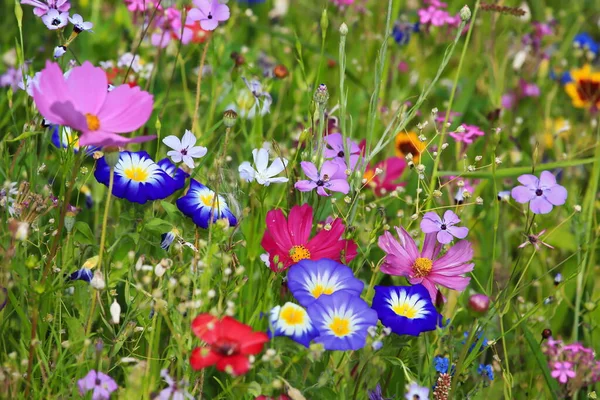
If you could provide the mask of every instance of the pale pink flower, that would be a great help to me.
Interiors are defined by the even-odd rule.
[[[224,4],[220,4],[218,0],[193,0],[195,7],[190,10],[188,14],[189,18],[193,21],[199,21],[202,29],[209,31],[215,30],[218,26],[219,22],[227,21],[230,17],[230,11],[228,6]]]
[[[575,371],[572,370],[572,363],[568,362],[555,362],[553,371],[551,372],[551,376],[556,379],[562,384],[567,383],[568,379],[574,378],[576,375]]]
[[[122,146],[128,143],[137,143],[152,140],[156,136],[143,136],[127,138],[120,135],[135,131],[144,125],[150,117],[153,107],[153,96],[137,87],[131,87],[127,84],[118,86],[109,92],[106,72],[86,61],[82,66],[72,68],[67,77],[64,76],[58,64],[47,61],[46,66],[40,73],[39,84],[33,86],[33,95],[36,106],[44,118],[54,124],[70,127],[81,132],[79,143],[83,146]]]
[[[422,250],[418,249],[414,241],[405,229],[396,227],[396,231],[399,237],[399,241],[389,232],[385,232],[378,240],[379,247],[386,252],[385,263],[381,267],[382,272],[392,275],[407,277],[411,284],[421,284],[426,287],[433,301],[435,301],[439,291],[437,286],[442,286],[462,292],[470,282],[470,277],[462,276],[473,270],[474,264],[470,262],[473,256],[473,250],[470,242],[463,240],[459,241],[442,256],[438,257],[442,246],[437,243],[437,233],[426,234]]]

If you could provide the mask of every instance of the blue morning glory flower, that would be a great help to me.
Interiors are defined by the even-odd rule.
[[[491,381],[494,380],[494,374],[491,363],[487,365],[481,364],[479,364],[477,371],[478,374],[484,376],[482,377],[487,378]]]
[[[179,190],[185,187],[185,180],[190,176],[188,173],[174,165],[168,157],[161,160],[157,163],[160,168],[172,178],[175,182],[175,191]]]
[[[380,286],[374,286],[375,292],[372,304],[372,308],[377,312],[379,318],[384,326],[391,328],[392,331],[398,335],[406,335],[417,336],[421,333],[427,331],[435,330],[441,317],[437,311],[426,288],[420,284],[410,286],[392,286],[388,287]]]
[[[288,275],[288,287],[294,296],[301,305],[305,307],[309,306],[323,295],[330,295],[337,292],[342,291],[351,293],[354,297],[359,297],[362,291],[364,286],[363,282],[355,278],[350,268],[338,262],[328,259],[321,259],[317,261],[305,259],[292,266],[289,270]]]
[[[305,309],[291,302],[287,302],[282,306],[275,306],[270,312],[270,320],[271,328],[268,333],[270,337],[277,336],[286,336],[301,344],[306,347],[309,347],[310,343],[319,333],[314,326],[308,314]]]
[[[83,268],[81,269],[76,271],[69,275],[69,280],[81,280],[89,283],[93,277],[93,274],[91,270],[87,268]]]
[[[319,332],[319,336],[314,339],[316,343],[322,343],[326,350],[357,350],[365,347],[369,327],[377,325],[377,313],[369,307],[367,303],[354,293],[342,290],[329,295],[322,295],[307,308],[308,315]]]
[[[224,198],[219,194],[215,200],[215,192],[192,178],[188,192],[176,202],[177,206],[182,213],[191,218],[196,225],[207,230],[212,214],[212,219],[213,223],[220,219],[228,219],[230,227],[237,225],[237,219],[230,210]]]
[[[580,48],[585,49],[589,51],[595,55],[598,54],[599,46],[598,44],[588,32],[584,32],[576,35],[573,41],[574,45]]]
[[[131,202],[143,204],[150,200],[164,199],[175,192],[175,181],[162,169],[156,164],[146,152],[142,151],[136,152],[122,151],[118,162],[114,170],[114,185],[112,194],[119,198],[123,198]],[[104,157],[98,160],[96,169],[94,175],[97,181],[107,186],[109,185],[110,173],[110,169]]]

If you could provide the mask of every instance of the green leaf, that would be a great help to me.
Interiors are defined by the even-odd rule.
[[[524,323],[522,327],[524,335],[533,354],[542,372],[547,385],[551,393],[553,399],[557,400],[558,398],[557,394],[559,390],[557,381],[551,377],[546,358],[540,349],[540,345],[538,341],[536,341],[532,334]]]
[[[30,132],[25,132],[13,139],[7,139],[6,142],[14,142],[23,140],[32,136],[34,136],[43,133],[42,131],[28,131]]]
[[[176,205],[170,203],[166,201],[161,201],[161,205],[168,215],[172,217],[180,217],[180,213]]]
[[[153,218],[144,225],[144,228],[149,231],[159,233],[164,233],[170,231],[172,228],[172,224],[167,221],[164,220],[159,218]]]
[[[82,221],[77,221],[74,226],[75,230],[74,238],[77,242],[85,244],[93,245],[95,242],[95,236],[88,224]]]

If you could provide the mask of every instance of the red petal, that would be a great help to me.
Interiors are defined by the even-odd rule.
[[[358,247],[356,243],[352,240],[344,240],[344,258],[345,263],[348,263],[357,256],[357,249]]]
[[[193,321],[192,324],[192,330],[196,336],[208,343],[213,345],[214,341],[212,340],[213,336],[211,333],[216,327],[217,322],[218,324],[218,320],[215,316],[206,313],[198,315]]]
[[[233,342],[240,344],[244,339],[247,335],[252,335],[252,329],[251,327],[240,322],[231,317],[227,316],[221,320],[219,328],[220,338],[222,340]]]
[[[329,258],[338,261],[340,260],[340,252],[344,247],[345,243],[340,240],[342,234],[343,234],[345,227],[340,218],[337,218],[333,223],[330,230],[326,230],[324,229],[317,233],[310,241],[307,245],[308,250],[310,251],[312,260],[318,260],[322,258]]]
[[[266,223],[267,229],[277,247],[286,253],[293,246],[288,227],[287,221],[281,209],[279,209],[268,211],[266,218]]]
[[[265,343],[269,341],[269,338],[267,334],[263,332],[253,332],[253,333],[244,337],[239,339],[240,341],[240,352],[244,354],[250,354],[254,355],[262,351]]]
[[[197,347],[193,350],[190,359],[190,363],[192,367],[196,370],[202,369],[214,365],[220,361],[224,357],[219,354],[215,352],[208,348]]]
[[[236,376],[245,374],[249,370],[250,366],[249,360],[246,356],[242,355],[236,355],[229,357],[225,357],[218,361],[216,366],[219,371],[223,371],[228,372]]]
[[[288,218],[288,229],[293,245],[304,245],[309,241],[313,223],[313,209],[308,203],[301,206],[294,206],[290,211]]]

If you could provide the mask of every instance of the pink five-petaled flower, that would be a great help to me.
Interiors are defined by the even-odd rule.
[[[60,12],[64,12],[69,11],[71,6],[68,0],[48,0],[44,1],[36,0],[21,0],[21,4],[30,5],[35,7],[33,11],[36,16],[40,17],[46,14],[49,10],[54,9],[58,10]]]
[[[378,240],[379,247],[386,252],[385,263],[381,267],[381,272],[393,275],[407,277],[411,284],[421,284],[426,287],[433,301],[437,301],[437,296],[439,291],[437,285],[460,291],[464,291],[471,279],[462,275],[473,270],[474,264],[470,262],[473,256],[473,249],[468,241],[462,240],[455,244],[443,256],[438,257],[442,246],[437,244],[435,233],[426,234],[421,252],[417,247],[414,241],[405,229],[396,227],[400,242],[389,232],[385,232]]]
[[[33,86],[33,95],[36,106],[44,118],[54,124],[70,127],[81,132],[79,142],[80,146],[122,146],[128,143],[137,143],[152,140],[156,136],[142,136],[128,139],[119,134],[132,132],[143,126],[151,116],[153,105],[153,96],[137,87],[131,87],[127,84],[118,86],[109,92],[106,72],[86,61],[82,66],[73,68],[65,78],[58,64],[47,61],[46,66],[41,72],[38,85]]]
[[[535,214],[546,214],[550,212],[554,206],[561,205],[565,203],[568,195],[567,190],[562,186],[557,184],[555,176],[551,173],[547,171],[543,171],[539,179],[535,176],[530,174],[521,175],[518,180],[523,186],[518,186],[512,189],[511,194],[515,201],[522,203],[529,203],[531,211]]]
[[[556,379],[562,384],[567,383],[568,379],[573,378],[577,375],[572,369],[572,363],[568,362],[555,362],[554,365],[553,371],[551,372],[551,376]]]
[[[340,165],[334,161],[324,161],[320,173],[312,162],[301,162],[302,169],[309,180],[301,180],[295,183],[295,188],[302,192],[311,191],[316,188],[319,195],[324,196],[330,196],[325,189],[336,192],[340,192],[346,194],[349,192],[349,184],[345,178],[344,171],[340,171]]]
[[[202,29],[209,31],[215,30],[220,22],[227,21],[230,17],[230,11],[228,6],[224,4],[220,4],[218,0],[194,0],[193,2],[196,7],[191,9],[188,15],[191,21],[199,21]]]
[[[463,239],[467,236],[469,230],[465,227],[460,227],[454,226],[461,221],[457,215],[451,210],[447,210],[444,215],[442,220],[436,212],[427,212],[424,216],[421,222],[421,229],[425,234],[436,233],[437,241],[443,244],[449,244],[454,238]]]
[[[90,370],[86,376],[78,381],[79,392],[83,397],[87,392],[92,391],[92,400],[109,400],[111,393],[117,390],[118,386],[114,380],[109,376],[101,372],[98,372],[94,370]]]

